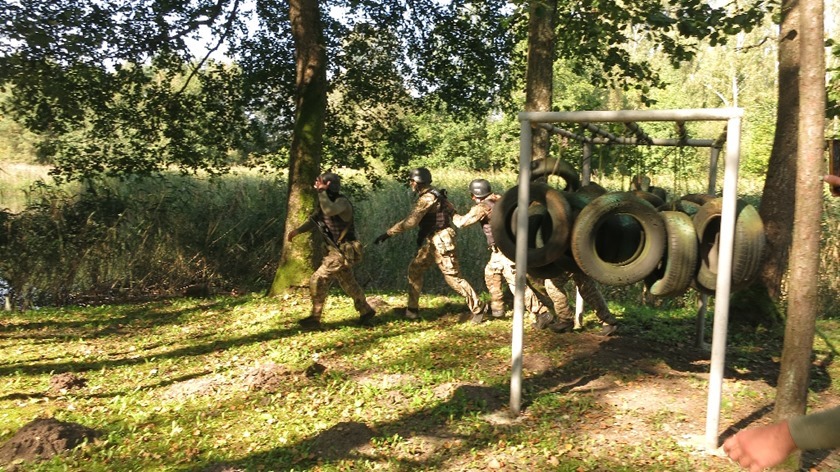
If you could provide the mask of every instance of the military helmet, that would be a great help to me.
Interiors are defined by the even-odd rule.
[[[432,183],[432,175],[428,168],[422,167],[410,169],[409,176],[410,180],[415,182],[419,184],[423,184],[427,185]]]
[[[487,180],[483,179],[475,179],[470,182],[469,187],[470,191],[475,197],[480,198],[488,197],[491,193],[491,188],[490,184]]]
[[[340,192],[340,187],[341,185],[340,178],[337,174],[330,172],[320,174],[318,177],[323,183],[329,182],[328,192],[336,194]]]

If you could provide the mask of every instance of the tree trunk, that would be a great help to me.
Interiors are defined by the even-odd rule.
[[[799,20],[800,44],[798,161],[796,179],[796,199],[793,230],[793,243],[790,256],[791,279],[796,281],[790,288],[785,337],[774,412],[777,419],[805,413],[816,315],[818,307],[817,293],[819,261],[821,205],[817,204],[822,198],[823,188],[820,178],[823,172],[825,105],[824,9],[823,0],[799,0]]]
[[[530,4],[529,19],[528,46],[526,81],[526,111],[551,111],[553,88],[553,69],[555,46],[555,34],[554,30],[557,5],[556,0],[532,0]],[[547,157],[550,146],[550,134],[542,128],[534,128],[532,136],[532,160]]]
[[[296,74],[296,115],[290,152],[288,198],[284,236],[292,229],[298,227],[315,208],[317,201],[312,185],[319,172],[321,159],[323,133],[327,101],[326,56],[325,43],[322,30],[318,0],[290,0],[290,15],[295,46]],[[314,249],[313,238],[321,237],[313,231],[283,245],[278,269],[269,292],[270,297],[278,295],[290,287],[305,284],[314,269],[316,260],[319,255]]]
[[[765,226],[767,242],[761,274],[761,280],[772,300],[779,300],[782,281],[787,269],[792,235],[790,229],[793,223],[795,199],[794,182],[797,170],[797,138],[799,118],[799,79],[800,45],[799,23],[800,15],[796,0],[783,0],[778,51],[779,72],[778,85],[778,106],[774,140],[761,200],[759,211]]]

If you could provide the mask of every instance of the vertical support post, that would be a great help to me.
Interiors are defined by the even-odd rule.
[[[723,203],[722,207],[719,254],[719,270],[717,276],[715,291],[715,304],[707,412],[705,441],[708,451],[718,448],[718,435],[722,387],[728,323],[729,298],[731,290],[731,280],[737,200],[737,184],[739,168],[741,120],[740,116],[729,118],[727,126],[727,146],[724,170]]]
[[[705,316],[707,311],[709,296],[706,294],[700,294],[699,307],[696,318],[696,347],[701,349],[704,348],[705,326]],[[707,189],[707,194],[711,195],[715,195],[717,173],[720,151],[718,147],[710,147],[710,154],[709,181]]]
[[[512,360],[510,409],[513,416],[517,416],[521,413],[522,391],[522,364],[524,329],[524,293],[526,285],[527,261],[528,214],[527,210],[530,202],[530,190],[532,139],[531,121],[520,118],[520,145],[519,168],[517,226],[515,260],[516,266],[511,348]]]
[[[588,185],[591,181],[591,170],[592,144],[588,142],[583,142],[583,152],[581,176],[581,185]],[[575,298],[575,313],[574,322],[575,328],[581,327],[583,323],[584,301],[580,291],[579,287],[575,286],[576,297]]]

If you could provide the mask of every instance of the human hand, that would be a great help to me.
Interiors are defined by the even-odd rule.
[[[379,244],[390,238],[390,235],[386,234],[388,233],[384,233],[380,235],[374,240],[374,244]]]
[[[832,196],[840,196],[840,177],[832,174],[828,174],[823,177],[823,179],[826,183],[830,185],[831,189]]]
[[[758,472],[781,463],[795,450],[796,446],[790,433],[787,421],[782,421],[768,425],[745,429],[728,438],[723,444],[723,448],[729,457],[743,467],[753,472]]]
[[[320,179],[321,178],[316,178],[315,182],[313,186],[316,191],[320,193],[328,189],[331,181],[327,180],[326,182]]]

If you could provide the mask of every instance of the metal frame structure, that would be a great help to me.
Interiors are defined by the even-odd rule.
[[[744,112],[740,107],[713,109],[638,110],[549,112],[521,112],[517,115],[520,123],[519,190],[517,204],[520,208],[526,208],[530,202],[531,159],[532,149],[532,126],[539,126],[551,132],[575,139],[584,144],[583,184],[588,183],[590,173],[589,160],[592,144],[616,144],[682,146],[706,146],[712,148],[709,192],[714,193],[718,152],[723,145],[724,137],[713,140],[692,140],[687,138],[683,124],[690,121],[726,121],[724,175],[718,274],[717,279],[705,437],[705,445],[710,450],[717,449],[723,374],[725,358],[736,210],[740,148],[741,122]],[[524,289],[526,285],[528,216],[524,210],[517,213],[516,253],[515,257],[516,271],[512,336],[512,360],[510,410],[515,417],[521,413],[522,358],[524,331]],[[657,139],[649,137],[638,127],[637,122],[659,122],[676,121],[680,137],[676,139]],[[591,123],[623,122],[635,133],[633,138],[614,136]],[[550,123],[577,123],[598,136],[592,138],[574,134]],[[702,323],[698,322],[698,333],[702,340]]]

